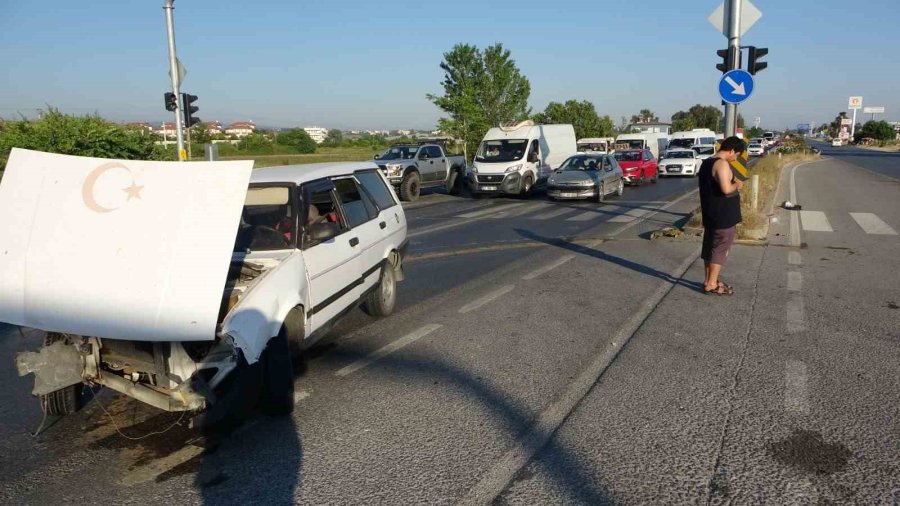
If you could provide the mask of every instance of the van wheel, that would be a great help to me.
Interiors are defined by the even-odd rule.
[[[393,312],[396,301],[396,276],[394,267],[389,263],[385,263],[382,269],[379,283],[369,295],[363,305],[363,310],[368,314],[372,316],[381,317],[388,316]]]
[[[45,394],[39,395],[40,405],[43,413],[52,416],[61,416],[71,414],[77,412],[81,406],[79,391],[80,385],[76,384]],[[49,332],[45,335],[43,346],[48,346],[56,342],[65,340],[65,336],[59,333]]]
[[[288,340],[287,330],[284,326],[279,335],[270,339],[263,356],[264,378],[263,390],[260,399],[260,410],[269,415],[285,415],[293,412],[294,402],[294,382],[291,349]]]
[[[446,188],[447,192],[451,195],[458,195],[460,192],[460,186],[459,173],[455,170],[452,169],[449,173]]]
[[[534,181],[533,183],[533,178],[529,173],[523,180],[520,196],[525,197],[530,197],[532,193]]]
[[[414,171],[410,171],[403,177],[400,188],[400,194],[401,200],[408,201],[414,201],[418,199],[420,195],[420,177],[418,172]]]

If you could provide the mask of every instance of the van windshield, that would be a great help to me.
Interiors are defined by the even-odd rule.
[[[616,150],[629,149],[641,149],[645,148],[643,139],[635,139],[631,140],[616,140]]]
[[[687,149],[692,147],[694,143],[694,139],[690,138],[680,138],[678,139],[673,139],[669,141],[669,149],[676,148],[683,148]]]
[[[605,143],[579,143],[577,146],[578,150],[586,152],[590,151],[605,152],[609,149]]]
[[[516,161],[521,159],[524,155],[528,144],[528,139],[509,139],[507,140],[493,140],[483,141],[479,147],[476,154],[475,161],[487,163],[496,163]]]

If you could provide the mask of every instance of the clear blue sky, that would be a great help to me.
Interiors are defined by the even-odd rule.
[[[461,41],[482,47],[502,41],[532,83],[531,105],[536,112],[552,101],[588,99],[617,122],[647,106],[663,119],[696,103],[718,105],[715,50],[726,44],[706,19],[721,0],[647,0],[637,3],[613,1],[406,1],[262,0],[248,1],[176,0],[175,10],[178,53],[188,71],[183,89],[199,96],[200,118],[228,122],[247,118],[268,126],[320,126],[344,128],[432,128],[441,113],[424,98],[427,92],[440,92],[442,54]],[[169,120],[161,99],[169,84],[163,0],[50,0],[36,1],[0,0],[0,39],[6,83],[0,89],[0,117],[11,117],[18,111],[30,117],[47,104],[75,113],[97,112],[115,121]],[[752,0],[764,15],[741,42],[770,48],[769,68],[758,75],[756,92],[739,110],[749,122],[759,115],[765,128],[781,128],[801,122],[829,120],[846,107],[848,95],[864,95],[865,105],[885,105],[890,120],[900,119],[899,0],[792,0]]]

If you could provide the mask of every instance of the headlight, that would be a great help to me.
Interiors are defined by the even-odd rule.
[[[521,169],[522,165],[523,164],[517,164],[506,169],[505,173],[515,172],[519,171]]]
[[[477,166],[473,166],[471,169],[471,173],[476,174],[478,173],[478,169]]]
[[[402,170],[402,165],[398,164],[387,164],[386,166],[386,170],[388,174],[388,176],[399,176]]]

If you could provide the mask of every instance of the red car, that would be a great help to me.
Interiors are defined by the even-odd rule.
[[[647,181],[655,183],[658,178],[658,165],[656,160],[652,153],[649,149],[633,149],[613,152],[613,155],[617,161],[622,170],[625,182],[631,184],[640,185]]]

